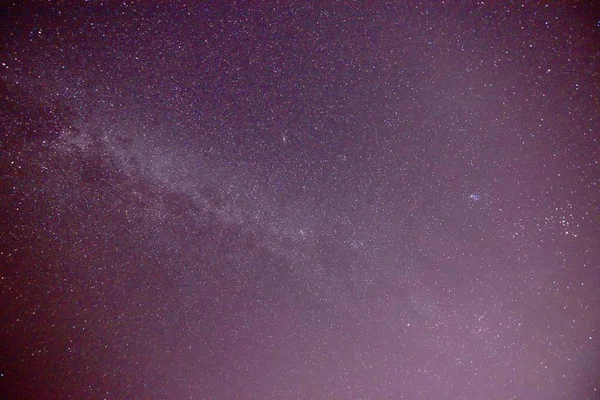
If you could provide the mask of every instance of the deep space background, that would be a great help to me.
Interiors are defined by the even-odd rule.
[[[600,387],[600,6],[594,1],[533,2],[443,1],[390,2],[289,1],[225,2],[177,1],[1,2],[0,15],[0,293],[1,300],[0,397],[10,399],[504,399],[598,399]]]

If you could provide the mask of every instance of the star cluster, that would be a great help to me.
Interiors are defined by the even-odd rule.
[[[0,204],[0,296],[3,300],[0,390],[3,398],[306,399],[597,399],[600,370],[600,234],[599,195],[600,13],[591,2],[383,2],[369,5],[352,2],[59,2],[23,2],[2,6],[0,64]]]

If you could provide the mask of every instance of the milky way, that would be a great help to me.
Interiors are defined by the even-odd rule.
[[[0,365],[0,393],[3,398],[288,399],[599,399],[600,337],[600,164],[600,13],[591,2],[401,2],[366,5],[352,2],[173,2],[157,5],[146,2],[19,3],[1,8],[0,123],[2,355]]]

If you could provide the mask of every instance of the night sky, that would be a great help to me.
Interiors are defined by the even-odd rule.
[[[0,397],[10,399],[518,399],[600,399],[600,8],[596,2],[447,2],[439,1],[381,3],[284,1],[246,2],[22,2],[0,6],[0,296],[1,300]]]

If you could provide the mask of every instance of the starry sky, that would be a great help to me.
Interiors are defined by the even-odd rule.
[[[0,6],[0,277],[1,319],[0,394],[3,398],[288,399],[600,399],[600,145],[600,9],[595,2],[477,1],[336,2],[332,1],[176,2],[17,2]]]

